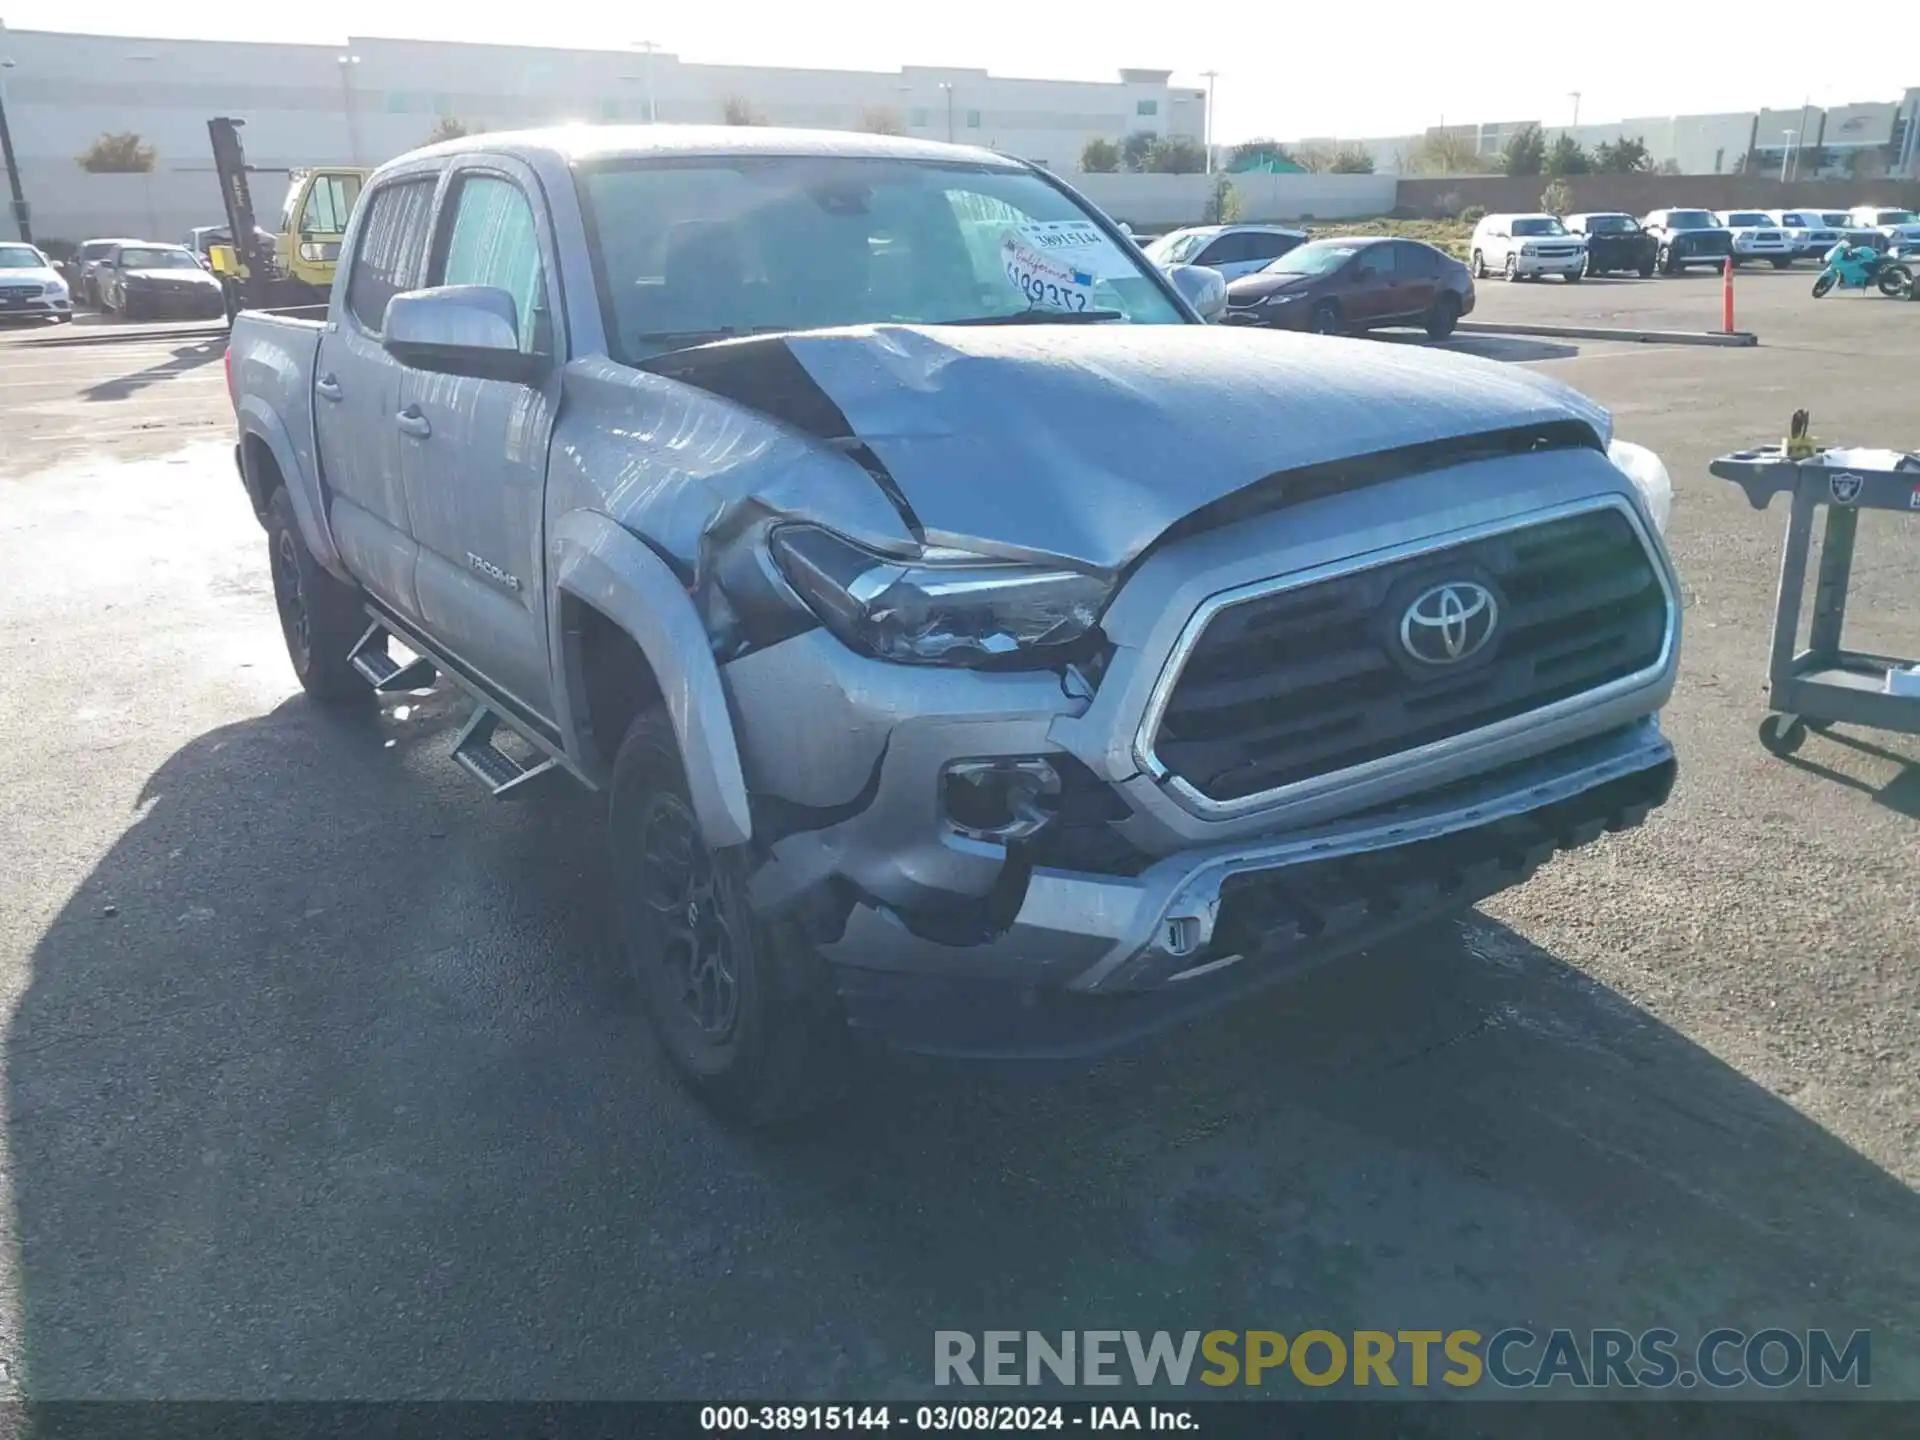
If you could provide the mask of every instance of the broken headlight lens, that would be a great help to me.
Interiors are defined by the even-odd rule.
[[[881,555],[816,526],[792,525],[775,530],[769,542],[777,565],[802,600],[835,636],[855,650],[900,663],[974,667],[1020,667],[1052,665],[1093,630],[1111,587],[1103,578],[1069,570],[996,561],[956,552],[929,551],[914,561]]]

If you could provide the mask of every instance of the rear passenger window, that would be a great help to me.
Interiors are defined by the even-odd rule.
[[[367,211],[359,235],[348,281],[347,306],[354,319],[365,329],[378,334],[383,327],[386,305],[393,296],[415,286],[430,221],[436,179],[430,176],[383,185],[364,201]]]
[[[520,348],[524,352],[550,353],[544,278],[534,212],[524,193],[512,182],[491,175],[472,175],[460,182],[437,284],[486,286],[507,292],[514,299]]]
[[[1435,251],[1419,244],[1409,243],[1396,243],[1392,248],[1394,252],[1399,275],[1408,278],[1431,278],[1440,274],[1440,255]]]

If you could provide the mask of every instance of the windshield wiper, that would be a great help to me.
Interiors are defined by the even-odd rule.
[[[1092,309],[1081,311],[1058,311],[1030,309],[1003,315],[982,316],[936,322],[940,324],[972,326],[1073,323],[1089,323],[1125,319],[1123,312],[1111,309]]]
[[[789,327],[759,326],[755,327],[719,327],[700,329],[637,332],[632,338],[643,344],[664,346],[670,349],[685,348],[744,336],[786,333]]]

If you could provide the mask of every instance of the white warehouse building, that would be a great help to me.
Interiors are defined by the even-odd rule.
[[[887,128],[908,135],[982,145],[1070,173],[1089,138],[1121,139],[1132,132],[1204,138],[1206,92],[1172,85],[1168,70],[1126,69],[1109,83],[997,77],[981,69],[908,66],[894,73],[692,64],[664,51],[555,49],[361,37],[334,46],[167,40],[0,29],[0,87],[37,235],[71,238],[128,228],[164,239],[221,219],[205,122],[220,114],[242,118],[248,162],[259,171],[325,164],[374,165],[425,142],[443,117],[476,131],[568,122],[718,123],[743,108],[760,123],[840,129]],[[87,176],[77,160],[102,134],[132,132],[155,151],[154,169],[145,176]],[[256,185],[256,205],[276,204],[280,187]]]

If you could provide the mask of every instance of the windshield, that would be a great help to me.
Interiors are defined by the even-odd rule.
[[[1637,233],[1640,227],[1637,222],[1628,215],[1596,215],[1588,217],[1586,224],[1587,232],[1595,234]]]
[[[1680,230],[1715,227],[1714,217],[1708,212],[1697,210],[1677,210],[1668,212],[1667,225],[1669,229]]]
[[[1311,242],[1298,247],[1266,266],[1261,273],[1272,275],[1319,275],[1331,273],[1357,253],[1358,247],[1327,242]]]
[[[0,245],[0,269],[10,270],[47,268],[46,261],[35,248],[23,245]]]
[[[1568,233],[1557,218],[1543,217],[1518,217],[1511,224],[1511,233],[1516,236],[1547,236],[1564,235]]]
[[[1770,217],[1760,212],[1730,212],[1728,219],[1730,224],[1740,226],[1766,226],[1774,224]]]
[[[1904,225],[1917,223],[1914,212],[1907,210],[1893,210],[1883,210],[1876,212],[1877,217],[1874,223],[1881,225]]]
[[[83,260],[94,260],[103,257],[112,250],[114,242],[89,242],[80,246],[76,258]]]
[[[1829,226],[1839,226],[1844,227],[1851,225],[1851,218],[1849,214],[1842,212],[1822,212],[1820,217],[1823,223]]]
[[[183,249],[141,248],[125,248],[120,253],[119,268],[129,270],[180,268],[197,270],[201,267],[190,253]]]
[[[1211,237],[1207,232],[1176,232],[1170,235],[1161,237],[1145,249],[1144,253],[1157,264],[1166,265],[1185,263],[1204,246]]]
[[[630,361],[728,336],[868,324],[1016,323],[1082,317],[1142,323],[1186,323],[1166,289],[1066,195],[1032,172],[985,165],[831,157],[726,156],[667,161],[617,161],[582,169],[579,184],[590,222],[591,248],[617,356]]]

